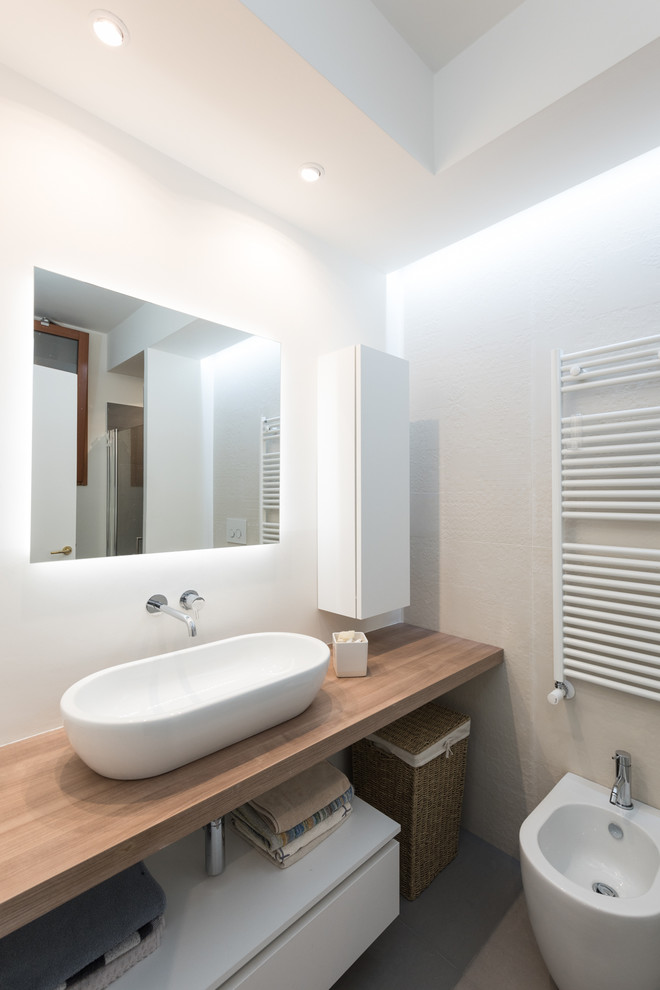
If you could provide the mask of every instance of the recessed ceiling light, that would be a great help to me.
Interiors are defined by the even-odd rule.
[[[299,170],[299,175],[304,181],[312,183],[317,181],[324,175],[325,171],[321,165],[309,162],[302,165]]]
[[[127,43],[129,36],[127,27],[117,16],[110,12],[105,10],[94,10],[90,16],[93,30],[97,38],[104,44],[110,47],[119,47]]]

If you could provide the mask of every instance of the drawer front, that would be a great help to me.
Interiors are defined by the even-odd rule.
[[[352,964],[399,914],[399,843],[391,840],[388,844],[227,981],[220,985],[221,990],[273,990],[280,987],[303,987],[307,990],[328,990]]]

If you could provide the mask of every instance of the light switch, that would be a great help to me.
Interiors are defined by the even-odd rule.
[[[227,518],[226,523],[226,543],[246,545],[247,519],[238,518]]]

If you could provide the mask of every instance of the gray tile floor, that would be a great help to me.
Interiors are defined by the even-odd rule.
[[[414,902],[401,898],[401,914],[334,986],[332,990],[556,990],[540,956],[530,927],[523,895],[518,861],[463,830],[457,857]]]

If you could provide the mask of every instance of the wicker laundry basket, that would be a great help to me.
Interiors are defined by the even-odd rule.
[[[452,860],[458,851],[470,718],[430,702],[352,746],[354,788],[358,796],[400,824],[400,893],[409,900],[415,899]]]

